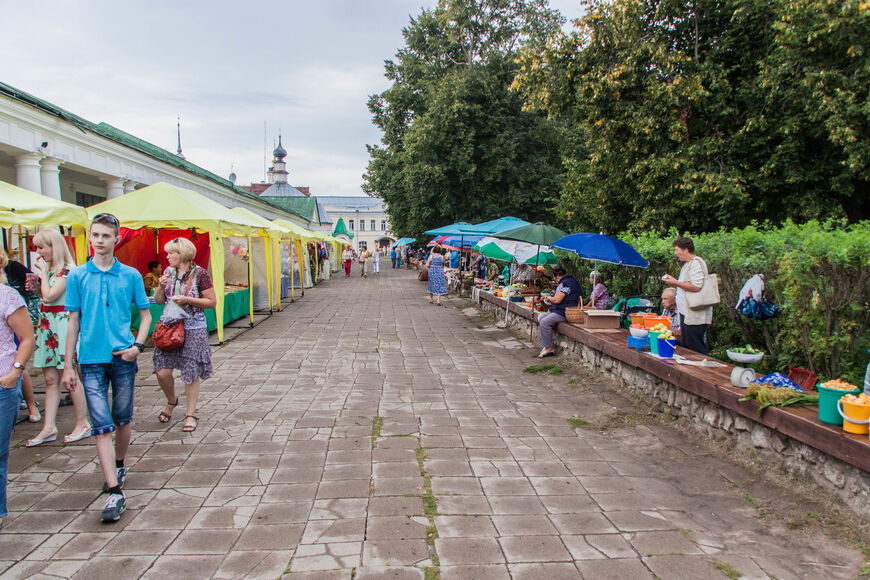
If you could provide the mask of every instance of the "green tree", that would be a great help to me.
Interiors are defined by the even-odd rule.
[[[545,0],[442,0],[434,11],[424,10],[404,31],[405,43],[394,60],[386,61],[385,72],[393,85],[381,94],[370,97],[369,106],[375,124],[383,131],[382,144],[368,146],[371,159],[362,185],[367,193],[384,197],[396,235],[420,237],[425,230],[456,221],[480,221],[514,213],[526,219],[546,219],[561,190],[561,164],[556,130],[541,112],[523,110],[522,96],[510,90],[517,68],[514,57],[521,46],[542,46],[545,38],[559,30],[561,16],[547,8]]]
[[[855,2],[812,2],[804,0],[592,0],[572,33],[556,35],[544,50],[525,50],[520,59],[521,71],[514,84],[532,106],[577,129],[574,147],[562,149],[568,176],[558,209],[572,229],[620,231],[630,229],[709,231],[722,227],[739,227],[753,221],[836,217],[863,218],[867,210],[867,62],[862,46],[866,41],[867,7]]]

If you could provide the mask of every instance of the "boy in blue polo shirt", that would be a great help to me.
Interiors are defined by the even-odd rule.
[[[145,293],[143,280],[138,271],[119,262],[113,255],[121,224],[114,215],[104,213],[94,217],[91,224],[89,240],[95,256],[85,264],[72,270],[67,279],[65,308],[70,312],[66,344],[66,361],[75,360],[76,346],[81,333],[78,361],[100,462],[106,482],[102,490],[110,494],[101,516],[103,522],[118,521],[125,508],[125,497],[121,488],[126,476],[124,461],[131,437],[134,386],[138,355],[142,352],[151,322],[148,300]],[[63,374],[63,383],[71,390],[77,387],[77,376],[73,365],[67,365]],[[131,331],[131,302],[139,311],[141,320],[135,341]],[[110,408],[108,392],[111,383],[112,400]],[[113,449],[111,433],[117,430]]]

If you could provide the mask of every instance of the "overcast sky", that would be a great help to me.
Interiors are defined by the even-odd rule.
[[[366,144],[379,143],[380,136],[365,105],[369,95],[383,91],[389,85],[383,75],[383,60],[393,57],[402,43],[401,29],[424,8],[436,5],[436,0],[332,0],[279,2],[210,0],[153,0],[137,3],[114,0],[46,0],[39,2],[0,0],[0,11],[6,24],[0,39],[0,77],[2,81],[95,122],[103,121],[171,151],[176,151],[176,116],[181,116],[182,148],[188,160],[225,177],[233,166],[242,185],[264,179],[264,146],[270,154],[280,128],[292,185],[308,185],[317,195],[363,195],[360,184],[367,164]],[[549,0],[568,18],[577,18],[582,12],[580,0]]]

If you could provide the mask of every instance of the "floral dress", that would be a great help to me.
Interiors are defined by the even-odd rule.
[[[428,293],[435,295],[447,295],[447,285],[446,278],[444,274],[444,264],[443,257],[438,254],[433,254],[429,262],[428,277]]]
[[[207,322],[202,308],[187,304],[184,309],[189,316],[184,322],[185,334],[183,347],[173,351],[164,351],[155,347],[153,356],[154,372],[163,369],[177,369],[181,371],[181,379],[187,385],[199,380],[208,379],[213,373],[210,348],[208,344]],[[179,278],[174,268],[167,268],[163,273],[170,276],[170,282],[163,288],[167,302],[175,295],[186,291],[185,295],[194,298],[201,297],[203,291],[213,287],[213,283],[207,271],[202,267],[192,264],[189,271]],[[192,280],[188,290],[188,283],[192,276]]]
[[[65,347],[69,317],[69,312],[63,310],[46,312],[45,310],[58,310],[63,307],[65,300],[65,292],[52,302],[43,302],[39,314],[35,336],[36,348],[34,359],[34,366],[38,368],[53,367],[60,369],[64,368]],[[68,266],[57,272],[52,271],[48,273],[48,283],[49,287],[53,286],[58,280],[66,278],[70,270]]]

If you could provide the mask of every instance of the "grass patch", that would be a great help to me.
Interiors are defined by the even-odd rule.
[[[592,425],[592,423],[582,418],[576,417],[572,417],[567,419],[567,421],[572,428],[584,428],[588,427]]]
[[[374,417],[372,421],[372,426],[371,441],[372,449],[374,449],[376,445],[376,441],[378,437],[380,437],[384,421],[382,417]]]
[[[440,580],[440,569],[437,567],[423,567],[424,575],[424,580]]]
[[[564,372],[562,368],[555,364],[543,364],[541,365],[535,365],[527,367],[523,371],[527,373],[534,374],[546,372],[552,375],[559,375]]]
[[[698,543],[697,542],[692,533],[690,530],[684,528],[680,528],[679,531],[685,538],[694,543]]]
[[[725,575],[732,580],[736,580],[740,578],[741,574],[738,570],[731,566],[727,563],[719,560],[714,560],[713,565]]]
[[[763,518],[768,516],[771,513],[769,508],[764,505],[761,501],[754,497],[751,493],[745,491],[741,493],[742,499],[756,510],[758,516]]]
[[[568,381],[567,386],[571,388],[576,388],[578,387],[580,383],[580,379],[576,377],[572,378]]]

